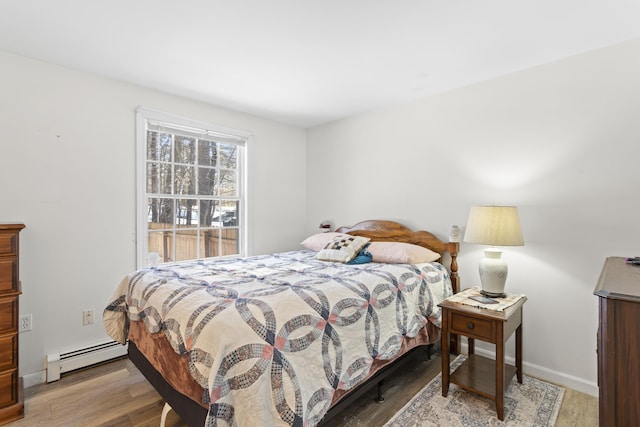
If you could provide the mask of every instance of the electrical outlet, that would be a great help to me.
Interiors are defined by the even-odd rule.
[[[90,325],[94,323],[94,317],[95,311],[92,307],[92,309],[83,310],[83,326]]]
[[[24,315],[20,315],[19,320],[19,332],[31,331],[32,329],[32,314],[26,314]]]

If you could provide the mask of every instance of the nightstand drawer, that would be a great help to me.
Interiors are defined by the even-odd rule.
[[[459,334],[470,337],[491,342],[495,342],[495,335],[492,320],[480,319],[474,317],[457,313],[451,313],[451,325],[450,327],[451,333]]]

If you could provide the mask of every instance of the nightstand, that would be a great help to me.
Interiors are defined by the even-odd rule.
[[[507,386],[515,374],[519,383],[522,383],[522,307],[527,298],[523,296],[503,311],[497,311],[446,300],[439,304],[442,309],[442,396],[447,397],[450,382],[462,388],[479,394],[495,401],[498,419],[504,420],[504,396]],[[450,375],[449,339],[451,334],[462,335],[468,337],[468,356],[466,361]],[[496,360],[480,356],[475,354],[475,339],[495,344]],[[516,337],[515,349],[516,355],[516,366],[506,365],[505,361],[504,344],[515,331]]]

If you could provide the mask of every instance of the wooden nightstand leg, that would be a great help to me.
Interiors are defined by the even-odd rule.
[[[475,354],[475,341],[473,338],[467,337],[467,343],[468,351],[468,355],[471,355]]]
[[[516,372],[517,380],[521,385],[523,382],[523,377],[522,354],[522,344],[523,340],[522,333],[522,324],[516,329]]]
[[[504,400],[505,380],[504,371],[505,367],[504,354],[504,344],[503,331],[502,327],[499,327],[497,332],[496,351],[496,391],[495,399],[497,415],[500,421],[504,421]]]
[[[448,393],[450,377],[450,370],[449,361],[450,357],[449,352],[449,339],[448,326],[446,320],[446,314],[443,314],[443,320],[441,342],[442,379],[442,396],[447,397]]]

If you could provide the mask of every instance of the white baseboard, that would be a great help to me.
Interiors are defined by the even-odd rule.
[[[28,388],[37,385],[46,383],[47,374],[47,370],[41,370],[36,372],[24,375],[23,378],[24,388]]]
[[[524,361],[523,362],[523,372],[527,375],[552,383],[584,393],[593,396],[598,397],[599,391],[597,383],[580,378]],[[480,348],[476,346],[475,353],[490,358],[495,358],[495,352]],[[466,355],[467,347],[467,343],[463,340],[461,344],[462,350]],[[505,361],[511,364],[515,364],[515,359],[512,357],[505,357]]]

